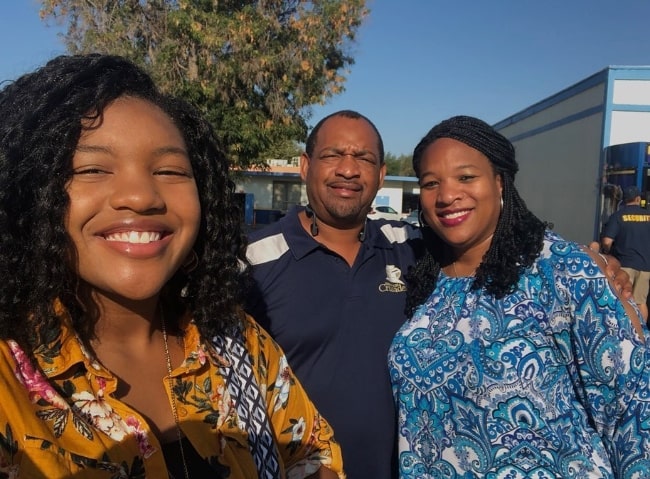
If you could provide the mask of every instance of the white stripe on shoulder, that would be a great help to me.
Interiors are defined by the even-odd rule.
[[[283,235],[280,233],[256,241],[248,245],[246,255],[248,260],[252,265],[256,265],[276,260],[289,250],[289,247]]]
[[[410,239],[414,239],[418,237],[417,233],[413,227],[405,223],[404,226],[395,226],[391,224],[386,224],[381,227],[382,232],[389,242],[394,243],[403,243]]]

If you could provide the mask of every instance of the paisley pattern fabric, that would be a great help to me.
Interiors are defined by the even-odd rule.
[[[650,354],[597,265],[577,246],[547,231],[543,251],[533,266],[524,272],[515,291],[498,301],[481,290],[471,290],[472,277],[450,278],[441,273],[436,290],[396,334],[389,353],[389,364],[394,395],[399,411],[399,469],[401,478],[583,478],[590,477],[621,478],[650,477]]]

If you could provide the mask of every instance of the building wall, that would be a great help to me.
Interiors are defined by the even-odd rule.
[[[254,197],[254,209],[270,209],[272,202],[272,182],[267,180],[265,177],[245,177],[237,181],[236,188],[237,191],[248,193],[252,193]]]
[[[516,178],[516,186],[530,209],[540,218],[553,224],[556,231],[568,239],[587,244],[594,237],[594,224],[599,208],[599,184],[606,91],[605,76],[602,72],[569,89],[563,91],[496,125],[497,129],[514,143],[520,170]]]
[[[529,137],[524,137],[515,143],[520,170],[516,178],[516,186],[530,209],[539,217],[554,224],[554,229],[567,238],[587,244],[593,237],[594,222],[599,206],[597,200],[599,193],[599,169],[601,150],[599,138],[602,125],[603,113],[596,113],[589,116]]]
[[[521,137],[542,133],[547,130],[561,127],[565,124],[591,114],[596,110],[602,110],[605,97],[604,75],[600,75],[589,83],[575,90],[566,90],[532,106],[524,111],[498,123],[495,127],[504,134],[506,130],[510,139],[515,141]]]
[[[649,80],[650,70],[645,69],[639,70],[621,69],[613,69],[611,73],[611,88],[609,94],[609,102],[611,106],[609,110],[610,120],[606,134],[606,141],[605,146],[628,143],[650,141],[650,78]]]
[[[403,209],[402,207],[403,201],[403,188],[402,181],[397,180],[393,180],[386,178],[383,185],[379,190],[373,203],[372,206],[385,205],[391,206],[392,208],[401,213]]]
[[[267,175],[262,174],[248,175],[238,179],[236,186],[237,191],[254,194],[254,209],[268,210],[273,209],[273,186],[274,182],[290,183],[300,185],[300,204],[307,204],[306,190],[298,175],[291,173],[270,173]]]
[[[646,142],[650,140],[650,112],[617,111],[613,111],[611,117],[611,130],[605,146],[628,143],[639,142]]]

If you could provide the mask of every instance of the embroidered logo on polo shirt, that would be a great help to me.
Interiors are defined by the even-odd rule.
[[[383,292],[387,292],[400,293],[406,291],[406,287],[404,283],[401,279],[401,275],[402,273],[400,269],[394,265],[386,265],[386,282],[379,284],[379,291]]]

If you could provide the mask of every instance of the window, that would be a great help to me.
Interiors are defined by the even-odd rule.
[[[301,182],[275,181],[273,183],[273,194],[272,209],[284,211],[285,212],[294,206],[300,204],[301,194]]]

